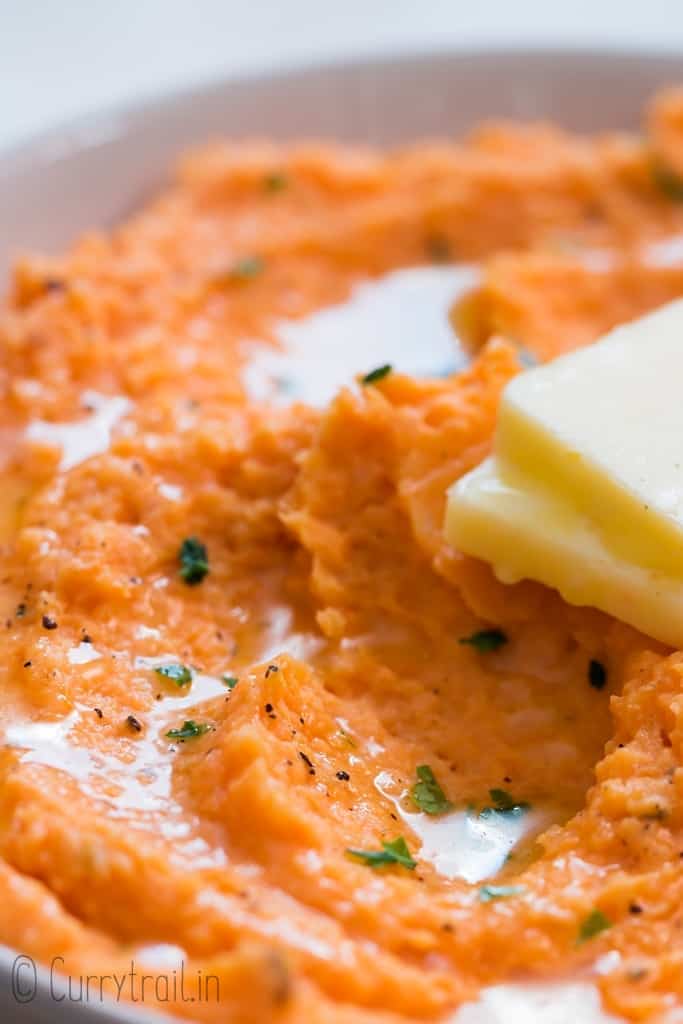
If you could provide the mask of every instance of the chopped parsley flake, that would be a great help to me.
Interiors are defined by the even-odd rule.
[[[418,780],[411,789],[411,797],[416,806],[426,814],[436,816],[444,813],[453,808],[453,804],[447,798],[437,780],[430,766],[426,765],[420,765],[415,769]]]
[[[493,628],[475,632],[469,636],[460,638],[458,643],[472,646],[481,653],[496,651],[507,642],[508,637],[501,629]]]
[[[368,851],[356,849],[346,849],[349,855],[362,861],[369,866],[375,868],[393,864],[398,864],[410,870],[414,869],[417,863],[411,855],[405,839],[401,836],[390,842],[382,841],[382,851]]]
[[[452,256],[450,243],[446,237],[440,235],[436,235],[427,239],[426,248],[429,259],[434,263],[439,264],[447,263],[451,260]]]
[[[480,812],[479,817],[484,818],[489,818],[495,815],[505,815],[511,817],[518,817],[525,813],[529,808],[529,804],[524,802],[517,801],[505,790],[495,788],[488,791],[493,806],[484,807]]]
[[[273,171],[264,177],[264,187],[267,192],[272,193],[280,192],[287,188],[288,184],[289,184],[287,176],[281,171]]]
[[[192,672],[187,666],[178,663],[176,664],[170,664],[156,667],[154,670],[157,674],[175,683],[180,687],[188,685],[192,682]]]
[[[514,800],[510,794],[505,790],[497,788],[489,789],[489,795],[493,803],[495,809],[499,811],[509,811],[519,804]]]
[[[381,380],[391,373],[392,369],[392,364],[383,364],[364,375],[361,379],[361,384],[366,385],[373,384]]]
[[[230,690],[234,689],[237,685],[239,681],[237,677],[227,675],[223,674],[221,678],[225,686]]]
[[[201,582],[209,571],[207,547],[196,537],[192,536],[183,540],[178,553],[178,557],[180,564],[180,575],[183,581],[189,585],[195,585]]]
[[[502,812],[521,811],[528,810],[529,804],[515,800],[506,790],[495,788],[489,789],[489,795],[493,804],[494,811]]]
[[[611,927],[612,924],[603,912],[598,909],[593,909],[583,921],[580,926],[576,943],[581,944],[593,938]]]
[[[605,667],[599,660],[591,659],[589,663],[588,676],[589,682],[592,687],[598,690],[603,689],[607,681],[607,672]]]
[[[181,728],[169,730],[166,734],[166,738],[184,741],[185,740],[195,738],[205,734],[212,728],[207,723],[197,723],[193,720],[186,720]]]
[[[652,167],[652,173],[654,181],[661,191],[669,198],[675,201],[683,201],[683,178],[665,166],[660,163],[655,162]]]
[[[520,886],[490,885],[484,885],[479,890],[479,900],[482,902],[489,902],[518,895],[524,892],[524,887]]]
[[[259,275],[265,268],[264,260],[257,256],[249,256],[239,259],[231,268],[228,275],[230,280],[243,281],[252,279]]]

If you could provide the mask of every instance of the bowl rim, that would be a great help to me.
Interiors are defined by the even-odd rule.
[[[655,47],[642,45],[587,46],[569,41],[562,44],[553,41],[546,46],[541,40],[530,44],[513,40],[508,43],[480,44],[470,46],[430,45],[415,48],[399,47],[393,52],[342,54],[328,58],[292,59],[280,63],[274,68],[260,63],[251,68],[203,78],[188,84],[149,90],[140,100],[128,99],[109,102],[88,111],[60,118],[52,125],[0,145],[0,186],[8,164],[13,174],[30,164],[46,150],[64,154],[64,140],[72,136],[86,136],[103,123],[115,122],[125,131],[131,131],[136,124],[181,102],[202,102],[232,87],[238,88],[257,82],[285,83],[293,77],[312,77],[327,72],[361,72],[372,69],[380,72],[398,62],[406,67],[446,60],[476,63],[497,58],[531,63],[580,61],[631,62],[655,66],[658,62],[683,61],[683,47]]]

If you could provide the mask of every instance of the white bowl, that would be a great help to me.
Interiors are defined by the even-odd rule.
[[[268,136],[281,139],[309,136],[390,144],[427,136],[459,135],[485,117],[548,118],[570,128],[587,131],[637,128],[645,100],[660,86],[676,81],[683,70],[682,55],[574,51],[519,51],[438,53],[391,59],[352,61],[279,73],[232,79],[74,122],[26,144],[0,153],[0,285],[14,256],[25,250],[56,251],[85,229],[111,225],[142,203],[164,180],[174,156],[189,145],[217,136]],[[18,953],[0,947],[0,1020],[5,1024],[110,1024],[140,1021],[140,1009],[56,1001],[46,973],[38,971],[34,998],[20,1004],[12,992],[12,970]],[[484,1006],[467,1021],[536,1024],[575,1024],[577,1004],[568,1007],[570,1017],[553,1015],[516,1004],[503,1011]],[[23,992],[31,978],[30,966],[20,978]]]

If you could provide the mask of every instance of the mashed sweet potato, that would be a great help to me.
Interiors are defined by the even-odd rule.
[[[683,235],[683,96],[670,92],[653,104],[645,137],[574,138],[551,126],[490,125],[461,144],[429,142],[391,153],[327,146],[216,145],[185,158],[173,183],[147,208],[110,234],[86,236],[63,258],[19,262],[0,322],[0,426],[3,481],[0,802],[0,941],[75,979],[106,976],[103,991],[203,1022],[384,1022],[444,1020],[484,985],[511,980],[594,977],[607,1009],[632,1020],[652,1020],[683,999],[683,657],[593,610],[571,608],[539,584],[500,585],[486,567],[447,548],[441,534],[445,487],[488,453],[501,388],[519,370],[518,345],[546,359],[683,292],[683,259],[657,257],[663,242]],[[413,379],[390,372],[344,390],[326,409],[250,401],[241,381],[256,339],[277,345],[277,324],[345,299],[358,281],[429,260],[483,263],[481,284],[453,312],[454,323],[475,354],[468,370],[445,379]],[[456,837],[481,827],[522,830],[493,868],[452,867]],[[116,981],[132,964],[150,978],[144,991]],[[422,765],[436,782],[411,797]],[[614,951],[609,972],[593,970],[606,951]],[[168,984],[183,963],[183,992]]]

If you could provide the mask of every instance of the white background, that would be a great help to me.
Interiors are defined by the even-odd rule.
[[[683,0],[650,0],[637,3],[624,0],[356,0],[109,0],[0,0],[0,147],[71,116],[107,104],[134,99],[235,71],[352,55],[452,46],[513,45],[554,45],[673,49],[683,53]]]

